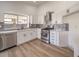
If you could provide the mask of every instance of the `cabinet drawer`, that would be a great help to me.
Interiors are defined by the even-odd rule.
[[[52,36],[49,38],[56,38],[56,36]]]
[[[53,39],[49,39],[51,40],[55,40],[54,37]]]
[[[56,41],[51,41],[50,44],[54,44],[55,42]]]
[[[56,36],[54,36],[52,37],[51,35],[50,39],[56,39]]]
[[[52,35],[56,35],[56,33],[49,33]]]

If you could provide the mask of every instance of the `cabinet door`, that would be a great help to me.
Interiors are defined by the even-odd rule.
[[[36,33],[37,37],[37,38],[41,39],[41,29],[37,29]]]
[[[31,33],[32,39],[35,39],[37,37],[36,33],[36,29],[33,29]]]
[[[24,42],[24,38],[23,33],[22,31],[18,31],[17,34],[17,45],[22,44]]]
[[[35,38],[36,38],[36,30],[34,29],[26,29],[28,30],[18,31],[17,36],[17,43],[18,45],[23,43],[26,42],[27,42]]]
[[[29,41],[31,36],[29,36],[30,32],[31,31],[20,31],[19,33],[18,31],[17,38],[18,44],[21,44],[26,42]]]
[[[27,42],[31,39],[30,32],[30,30],[21,30],[23,31],[18,31],[17,36],[17,45]]]
[[[24,37],[24,41],[27,42],[31,39],[30,32],[32,31],[28,30],[26,31],[25,31],[23,35]]]
[[[22,31],[23,35],[22,33],[24,40],[23,38],[23,42],[27,42],[31,40],[35,37],[34,31],[31,29],[27,29],[29,30],[25,30],[23,33]]]

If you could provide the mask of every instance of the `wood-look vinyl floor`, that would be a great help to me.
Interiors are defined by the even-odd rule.
[[[8,56],[11,57],[72,57],[73,55],[73,51],[67,48],[60,48],[53,45],[50,45],[39,40],[40,39],[35,39],[35,40],[28,42],[13,48],[7,50],[8,52]]]

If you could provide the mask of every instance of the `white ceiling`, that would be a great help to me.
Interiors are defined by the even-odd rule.
[[[43,4],[47,2],[48,1],[19,1],[22,3],[28,4],[34,6],[38,6]]]
[[[27,4],[33,6],[38,6],[43,4],[47,2],[48,1],[0,1],[0,3],[6,3],[19,4]]]

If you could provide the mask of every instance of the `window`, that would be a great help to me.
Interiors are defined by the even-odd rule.
[[[28,24],[29,22],[29,17],[27,16],[18,16],[18,22],[16,23],[21,24]]]
[[[22,16],[10,14],[4,14],[4,23],[7,24],[29,24],[29,16]]]
[[[16,15],[6,14],[4,16],[4,23],[7,24],[16,24],[17,22],[17,16]]]

